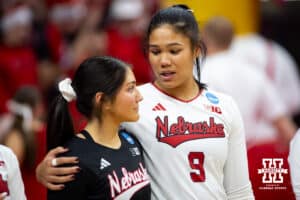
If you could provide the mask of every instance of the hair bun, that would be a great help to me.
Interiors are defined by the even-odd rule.
[[[189,8],[186,4],[176,4],[172,6],[172,7],[176,8],[180,8],[187,11],[192,12],[193,12],[193,10]]]

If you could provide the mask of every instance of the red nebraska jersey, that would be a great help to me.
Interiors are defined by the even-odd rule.
[[[188,101],[184,101],[170,96],[159,90],[155,85],[149,83],[138,87],[144,99],[140,104],[140,118],[138,122],[127,123],[123,124],[126,129],[136,135],[143,147],[146,165],[151,179],[152,199],[166,200],[201,199],[209,200],[212,199],[254,199],[249,179],[246,153],[244,129],[240,114],[236,104],[231,97],[223,94],[212,91],[204,90],[196,97]]]

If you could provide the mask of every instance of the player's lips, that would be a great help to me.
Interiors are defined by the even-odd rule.
[[[165,71],[160,73],[159,72],[159,76],[160,76],[162,80],[167,81],[171,80],[174,76],[175,76],[176,72],[170,71]]]
[[[133,110],[135,111],[139,111],[139,107],[134,107]]]

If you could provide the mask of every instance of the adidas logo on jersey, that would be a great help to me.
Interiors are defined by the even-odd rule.
[[[138,148],[136,147],[132,148],[129,148],[130,153],[131,151],[132,156],[137,156],[141,154]]]
[[[161,104],[159,103],[154,107],[151,109],[154,111],[166,111],[165,107]]]
[[[100,168],[101,170],[111,165],[112,164],[103,158],[101,158],[100,163]]]

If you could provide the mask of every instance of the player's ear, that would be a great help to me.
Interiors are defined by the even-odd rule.
[[[198,57],[202,56],[201,55],[201,51],[200,47],[197,46],[194,48],[193,55],[194,60]]]
[[[95,104],[99,104],[97,105],[101,104],[102,99],[104,94],[103,92],[97,92],[95,95]]]
[[[112,107],[112,103],[111,101],[106,99],[105,96],[106,95],[102,92],[97,92],[95,95],[95,106],[100,108],[103,109],[108,110]]]

